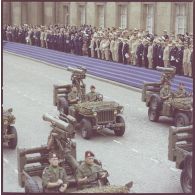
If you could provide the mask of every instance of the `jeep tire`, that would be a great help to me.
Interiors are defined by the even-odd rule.
[[[159,116],[159,111],[156,109],[151,108],[153,107],[149,107],[148,112],[148,117],[150,121],[156,122],[160,119],[159,118],[160,114]]]
[[[116,123],[124,123],[124,126],[120,127],[114,128],[114,132],[116,136],[123,136],[123,135],[125,132],[125,122],[122,116],[118,115],[117,117],[116,115]]]
[[[84,139],[90,139],[92,135],[92,126],[91,122],[87,119],[82,119],[80,123],[81,127],[81,134]]]
[[[60,97],[57,102],[57,109],[64,114],[68,115],[68,109],[69,107],[68,102],[64,97]]]
[[[16,148],[17,142],[17,132],[15,127],[13,126],[9,126],[8,129],[8,134],[14,134],[14,138],[11,138],[8,142],[8,144],[9,148],[14,149]]]
[[[25,193],[38,193],[42,192],[42,188],[41,190],[37,182],[32,178],[27,178],[25,182],[25,187],[24,185],[25,191]]]
[[[175,126],[178,127],[186,126],[190,125],[190,120],[187,114],[179,112],[175,114],[174,121]]]
[[[187,169],[183,169],[181,173],[180,180],[181,186],[184,193],[192,193],[192,180],[189,176],[186,170]]]

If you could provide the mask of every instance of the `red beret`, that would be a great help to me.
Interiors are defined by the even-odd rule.
[[[85,158],[90,157],[94,157],[95,156],[93,152],[89,151],[86,151],[85,154]]]

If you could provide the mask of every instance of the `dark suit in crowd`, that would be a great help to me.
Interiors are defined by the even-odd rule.
[[[123,63],[126,64],[127,64],[128,60],[127,62],[127,57],[124,55],[127,54],[129,55],[129,44],[127,43],[123,43],[122,51],[123,59]]]
[[[155,70],[157,65],[158,67],[158,46],[156,43],[153,47],[153,67]]]
[[[176,67],[176,60],[178,48],[176,47],[172,47],[174,48],[171,48],[169,56],[170,65]]]
[[[176,74],[182,75],[183,73],[183,69],[182,65],[183,61],[183,52],[184,48],[182,47],[178,49],[176,55],[176,64],[175,62],[176,66]]]
[[[118,58],[119,56],[118,61],[119,63],[123,63],[123,56],[122,51],[123,43],[124,42],[120,41],[118,47]]]
[[[145,44],[144,46],[143,55],[144,59],[143,64],[145,68],[148,68],[148,60],[147,56],[148,52],[148,44]]]
[[[140,43],[137,48],[136,54],[137,58],[137,64],[140,68],[142,65],[142,60],[143,56],[144,46],[142,43]]]

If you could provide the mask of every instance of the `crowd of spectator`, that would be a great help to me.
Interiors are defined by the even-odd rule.
[[[174,35],[176,34],[168,34],[166,30],[163,31],[161,35],[151,34],[147,30],[137,29],[105,28],[92,27],[91,25],[71,26],[67,25],[65,26],[60,24],[47,26],[22,24],[21,26],[13,25],[3,25],[3,39],[5,40],[32,45],[78,55],[87,55],[93,58],[98,58],[104,60],[111,61],[153,69],[157,66],[165,67],[174,66],[176,67],[176,74],[192,77],[193,44],[193,34],[189,33]]]

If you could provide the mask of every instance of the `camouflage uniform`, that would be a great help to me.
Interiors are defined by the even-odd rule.
[[[104,170],[98,165],[97,164],[89,165],[85,162],[84,162],[78,167],[76,175],[77,180],[80,179],[84,178],[85,177],[89,177],[93,175],[93,174],[99,172],[104,171],[106,170]],[[78,186],[83,189],[84,188],[89,188],[91,187],[98,186],[97,182],[96,184],[89,183],[91,182],[89,181],[86,182],[82,184],[81,185],[83,186]]]
[[[71,91],[68,95],[68,101],[76,99],[78,97],[78,93],[77,92]]]
[[[177,97],[186,97],[186,90],[181,88],[179,88],[177,92],[174,94],[176,98]]]
[[[50,166],[45,168],[42,175],[42,184],[45,192],[59,192],[59,187],[49,188],[47,188],[48,183],[50,182],[54,183],[52,182],[57,182],[58,179],[61,179],[62,180],[64,184],[68,184],[67,177],[67,175],[65,171],[62,167],[59,167],[59,166],[55,168],[50,165]]]
[[[92,101],[96,101],[97,100],[97,96],[99,94],[95,92],[89,92],[86,96],[86,100],[91,102]]]

